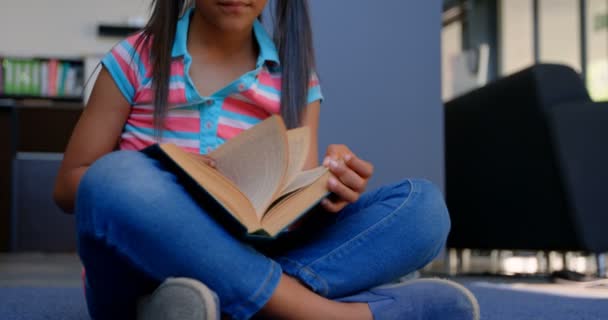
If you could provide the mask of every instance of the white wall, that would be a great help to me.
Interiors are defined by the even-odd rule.
[[[148,8],[150,0],[0,0],[0,55],[35,56],[94,56],[103,54],[111,48],[119,39],[109,38],[101,38],[97,36],[97,25],[101,22],[110,22],[114,23],[126,22],[129,17],[138,16],[147,16]]]

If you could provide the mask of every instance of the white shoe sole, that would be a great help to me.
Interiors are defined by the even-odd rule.
[[[168,278],[149,296],[142,298],[137,307],[137,320],[220,320],[219,301],[215,293],[200,282],[196,280],[188,278]]]

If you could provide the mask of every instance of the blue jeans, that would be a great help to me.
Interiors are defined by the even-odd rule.
[[[85,290],[90,315],[95,319],[134,319],[137,298],[151,292],[167,277],[186,277],[198,279],[215,291],[220,299],[222,312],[236,319],[248,319],[263,307],[273,293],[283,273],[293,276],[317,293],[328,298],[338,298],[388,282],[423,267],[439,253],[445,242],[450,226],[448,214],[440,191],[426,180],[408,180],[365,193],[360,199],[337,214],[319,213],[306,219],[300,228],[270,244],[262,245],[247,244],[233,237],[192,200],[173,174],[167,171],[156,161],[138,152],[120,151],[106,155],[91,166],[81,180],[76,201],[76,214],[78,234],[78,251],[86,271]]]

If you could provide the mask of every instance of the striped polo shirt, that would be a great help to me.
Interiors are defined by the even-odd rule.
[[[178,20],[175,39],[172,49],[172,58],[169,97],[169,107],[165,122],[165,128],[161,137],[163,143],[173,143],[190,152],[204,154],[209,153],[224,142],[273,114],[280,114],[281,69],[276,47],[261,23],[256,20],[253,27],[254,37],[259,45],[259,54],[255,69],[246,73],[225,87],[210,96],[201,96],[197,91],[189,74],[192,59],[187,49],[187,35],[193,8]],[[152,68],[149,46],[145,45],[135,51],[134,44],[141,33],[127,38],[119,43],[102,59],[102,63],[112,77],[120,91],[131,105],[131,110],[120,139],[119,146],[120,150],[139,150],[157,142],[154,133],[153,111]],[[313,76],[309,85],[308,103],[323,99],[317,77]]]

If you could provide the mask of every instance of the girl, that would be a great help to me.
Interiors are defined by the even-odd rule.
[[[144,30],[118,44],[102,61],[103,66],[89,101],[69,143],[56,184],[55,199],[64,210],[76,213],[78,232],[78,251],[86,271],[84,278],[89,314],[95,319],[169,319],[213,319],[220,313],[237,320],[256,316],[285,319],[381,319],[434,318],[473,319],[479,317],[476,302],[468,290],[447,281],[417,280],[394,286],[376,287],[424,266],[436,256],[444,244],[449,228],[449,219],[440,192],[425,180],[408,180],[363,194],[374,167],[343,145],[328,146],[323,163],[335,174],[328,187],[334,195],[322,203],[322,210],[308,218],[300,228],[272,244],[256,247],[236,240],[191,199],[172,174],[155,161],[136,151],[158,141],[172,142],[212,165],[214,161],[204,155],[219,145],[272,114],[280,114],[290,127],[309,126],[313,133],[308,169],[317,165],[317,133],[322,95],[315,71],[308,6],[305,0],[277,0],[273,42],[258,20],[268,0],[195,0],[192,4],[184,0],[154,0],[151,18]]]

